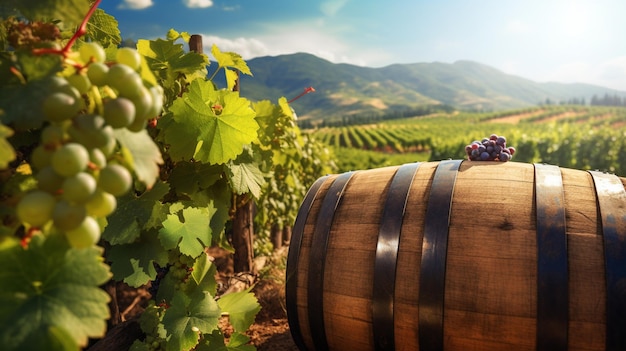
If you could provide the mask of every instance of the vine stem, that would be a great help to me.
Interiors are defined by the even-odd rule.
[[[290,103],[309,93],[314,92],[315,92],[315,89],[312,87],[308,87],[304,89],[304,91],[297,96],[288,101],[288,103]]]
[[[87,32],[87,24],[89,20],[95,12],[102,0],[96,0],[91,7],[83,19],[79,27],[73,35],[62,49],[42,48],[33,50],[33,54],[37,55],[50,54],[56,54],[61,55],[66,59],[72,47],[78,38],[86,34]]]

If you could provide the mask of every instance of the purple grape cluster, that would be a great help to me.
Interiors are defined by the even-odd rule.
[[[511,160],[513,155],[515,152],[515,147],[506,147],[506,138],[503,136],[499,136],[493,133],[489,138],[485,138],[480,141],[474,141],[465,147],[468,158],[473,161],[498,161],[505,162]]]

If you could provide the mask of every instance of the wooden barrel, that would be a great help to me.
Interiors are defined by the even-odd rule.
[[[302,204],[294,226],[287,262],[286,285],[287,313],[293,339],[301,350],[420,350],[424,351],[439,350],[626,350],[626,179],[600,172],[575,170],[540,164],[447,160],[359,171],[322,177],[311,187]]]

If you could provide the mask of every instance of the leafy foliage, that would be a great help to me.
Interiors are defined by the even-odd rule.
[[[89,337],[98,337],[103,336],[106,326],[104,319],[109,317],[108,306],[109,296],[97,287],[109,279],[108,267],[103,264],[101,258],[102,252],[99,248],[81,249],[70,248],[64,238],[59,235],[35,236],[27,250],[18,245],[6,245],[0,249],[0,287],[0,342],[6,350],[32,348],[31,341],[41,339],[48,341],[52,344],[85,346]]]
[[[127,91],[108,75],[106,83],[98,84],[98,69],[111,72],[119,62],[121,37],[115,18],[81,0],[47,0],[43,1],[9,1],[0,14],[0,54],[0,290],[0,343],[7,351],[32,349],[77,350],[105,333],[109,296],[98,287],[111,279],[136,287],[150,287],[153,300],[139,319],[146,339],[136,340],[130,350],[254,350],[244,333],[252,324],[261,307],[250,290],[217,296],[216,267],[206,253],[207,246],[219,246],[232,252],[226,231],[241,198],[282,209],[269,216],[262,211],[258,218],[288,225],[307,185],[328,169],[328,159],[318,159],[317,155],[327,155],[320,145],[299,134],[291,108],[284,97],[276,105],[268,101],[254,103],[232,90],[239,73],[253,75],[244,60],[237,53],[223,52],[215,45],[211,51],[218,64],[208,79],[209,56],[185,50],[182,43],[190,39],[187,33],[170,30],[163,39],[137,41],[137,64],[126,64],[131,73],[117,70],[130,83],[137,81],[137,92]],[[115,211],[90,222],[92,228],[103,229],[100,243],[75,249],[67,230],[55,229],[64,221],[80,212],[58,212],[56,208],[42,207],[41,225],[33,226],[15,209],[27,192],[48,185],[52,188],[41,195],[53,203],[65,201],[63,211],[79,211],[87,206],[69,198],[65,188],[42,176],[54,150],[69,150],[68,144],[82,136],[72,160],[78,173],[84,169],[99,188],[104,189],[105,169],[110,163],[129,170],[116,181],[131,187],[131,191],[107,198]],[[106,117],[105,104],[121,96],[128,99],[147,99],[159,109],[131,128],[114,127]],[[71,118],[67,120],[53,116],[43,108],[52,91],[63,88]],[[226,316],[236,331],[227,343],[217,321]],[[213,79],[222,70],[226,76],[226,87],[219,88]],[[80,135],[86,129],[78,121],[88,121],[92,134]],[[106,144],[89,143],[104,132]],[[72,31],[86,20],[86,34]],[[12,15],[21,15],[32,20],[24,22]],[[86,75],[91,86],[80,85]],[[53,176],[60,170],[51,166]]]

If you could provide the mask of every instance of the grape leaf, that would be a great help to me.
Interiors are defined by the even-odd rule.
[[[11,145],[5,138],[9,137],[13,135],[13,131],[9,128],[1,124],[0,125],[0,170],[7,168],[9,163],[14,160],[16,156],[15,151]]]
[[[168,309],[167,309],[163,318],[163,324],[169,337],[167,345],[167,351],[179,350],[183,351],[190,350],[198,344],[199,337],[199,333],[208,333],[217,327],[220,311],[218,305],[209,293],[197,290],[192,295],[188,296],[182,293],[175,294]]]
[[[233,190],[238,194],[251,193],[255,198],[259,198],[261,191],[261,187],[265,182],[263,175],[257,164],[251,162],[249,163],[236,163],[230,162],[227,167],[229,179]]]
[[[33,350],[60,351],[80,351],[80,347],[72,337],[68,330],[54,326],[43,326],[33,333],[31,337],[24,341],[17,349],[18,350],[28,351]]]
[[[251,109],[249,100],[239,97],[239,93],[222,90],[216,91],[211,81],[204,81],[194,80],[185,94],[174,102],[170,109],[173,114],[173,121],[163,130],[166,142],[169,146],[170,155],[177,160],[188,160],[192,158],[205,163],[222,164],[233,159],[243,151],[243,147],[257,138],[258,123],[254,120],[255,112]]]
[[[206,189],[222,177],[223,167],[220,165],[213,165],[195,162],[183,162],[185,161],[176,163],[168,180],[169,182],[178,194],[192,194],[198,192],[200,188]]]
[[[138,287],[146,283],[150,280],[154,280],[157,273],[152,262],[165,266],[168,261],[168,254],[162,246],[158,239],[156,231],[149,231],[143,233],[138,241],[131,244],[121,245],[113,245],[107,249],[107,258],[111,263],[111,270],[113,273],[113,278],[118,281],[122,281],[133,287]]]
[[[196,351],[255,351],[256,349],[253,345],[249,345],[250,338],[244,334],[238,333],[236,332],[231,334],[228,344],[225,343],[224,335],[217,330],[210,334],[205,335],[205,338],[196,349]]]
[[[87,33],[85,37],[99,43],[104,47],[117,46],[122,42],[120,31],[118,25],[118,21],[112,16],[101,9],[96,9],[96,10],[90,19],[87,24]]]
[[[169,249],[179,248],[180,252],[192,257],[196,257],[203,252],[205,246],[210,246],[212,241],[212,234],[209,225],[209,219],[216,210],[211,204],[208,208],[186,208],[181,211],[182,221],[178,214],[174,214],[168,215],[166,220],[163,223],[163,227],[159,231],[159,237],[164,248]]]
[[[125,244],[133,243],[139,237],[141,229],[148,229],[152,219],[153,213],[159,213],[162,207],[168,206],[161,203],[160,199],[169,192],[169,185],[159,182],[151,189],[145,192],[139,197],[131,193],[119,198],[116,211],[108,217],[108,224],[103,232],[102,237],[112,245]]]
[[[179,32],[173,29],[170,29],[166,35],[166,39],[174,41],[180,38],[181,39],[187,43],[189,42],[191,35],[190,36],[188,32]]]
[[[0,110],[5,111],[0,116],[0,120],[3,124],[12,126],[15,131],[40,128],[44,120],[41,109],[37,107],[42,105],[44,99],[50,93],[49,88],[50,81],[44,79],[30,80],[27,84],[19,85],[2,86],[0,89]]]
[[[109,316],[108,302],[110,297],[98,287],[111,277],[108,268],[102,261],[102,250],[97,247],[81,249],[70,248],[64,237],[58,234],[52,234],[46,237],[42,235],[34,236],[28,248],[24,249],[18,245],[9,247],[3,246],[0,252],[0,336],[0,344],[4,350],[24,349],[33,340],[39,337],[43,337],[56,344],[64,345],[68,344],[67,336],[71,336],[75,345],[86,346],[89,337],[102,337],[106,330],[106,320]]]
[[[216,272],[217,274],[217,266],[213,264],[211,260],[207,254],[201,254],[195,261],[193,266],[193,270],[191,276],[200,290],[206,291],[213,295],[215,295],[217,291],[217,283],[215,277]]]
[[[159,175],[159,165],[163,163],[162,156],[159,149],[145,129],[135,133],[123,128],[113,130],[115,135],[121,146],[129,152],[132,157],[132,166],[137,177],[141,181],[149,188],[153,186]]]
[[[213,204],[217,211],[212,215],[210,225],[213,235],[212,234],[213,244],[217,244],[221,247],[231,252],[235,252],[231,246],[226,237],[224,229],[227,222],[230,218],[230,213],[232,197],[232,192],[226,180],[222,179],[213,186],[207,190],[207,193],[212,200],[213,198]]]
[[[142,39],[137,42],[137,48],[140,54],[144,55],[149,63],[151,68],[155,71],[163,71],[163,67],[168,69],[166,70],[171,77],[175,77],[180,73],[187,74],[191,74],[195,73],[199,70],[205,69],[209,62],[205,55],[194,52],[185,52],[182,44],[177,44],[172,40],[168,40],[158,39],[154,41]]]
[[[212,47],[212,54],[217,61],[218,65],[217,71],[213,73],[213,77],[222,67],[225,71],[225,74],[227,86],[227,90],[232,91],[239,77],[239,72],[249,75],[253,75],[246,63],[239,54],[232,52],[221,52],[219,48],[214,44]]]
[[[21,74],[27,77],[30,81],[42,79],[43,78],[55,74],[61,70],[61,57],[58,55],[32,55],[32,53],[27,51],[19,51],[15,53],[20,65],[20,70]]]
[[[248,75],[252,75],[252,74],[246,62],[242,58],[242,56],[236,53],[232,52],[221,52],[219,48],[214,44],[213,44],[211,52],[214,57],[217,61],[219,68],[231,68],[239,70],[240,72]]]
[[[261,307],[258,302],[254,294],[250,293],[251,288],[250,288],[243,291],[225,294],[217,301],[222,313],[227,313],[229,317],[229,323],[233,326],[234,330],[242,332],[248,329],[254,322],[256,314],[260,311]]]

